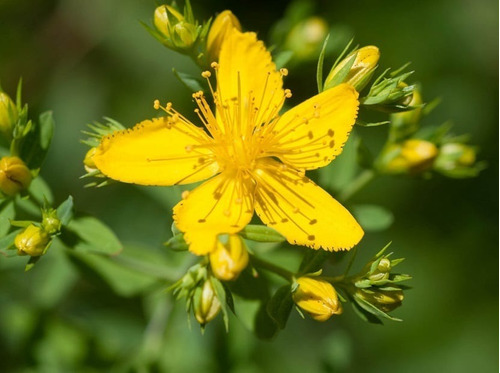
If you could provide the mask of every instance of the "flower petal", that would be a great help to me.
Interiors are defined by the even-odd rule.
[[[277,72],[270,53],[265,47],[263,42],[257,39],[256,34],[250,32],[242,33],[234,28],[228,35],[221,48],[219,60],[217,93],[220,100],[217,116],[221,121],[230,122],[233,127],[240,125],[243,133],[250,127],[266,122],[277,115],[283,104],[284,98],[284,92],[282,88],[283,80],[280,72]]]
[[[275,229],[287,238],[289,243],[307,246],[316,249],[322,248],[331,251],[350,249],[360,241],[364,233],[362,229],[350,213],[326,192],[301,173],[271,159],[260,160],[254,173],[257,184],[255,196],[255,208],[258,215],[265,224]]]
[[[341,151],[355,122],[359,103],[357,99],[358,94],[352,86],[346,84],[342,84],[323,92],[307,100],[288,111],[278,120],[273,129],[274,137],[266,150],[268,154],[279,157],[282,161],[296,168],[307,170],[327,166]]]
[[[218,172],[218,165],[210,148],[211,139],[204,131],[190,123],[179,120],[175,122],[170,118],[158,118],[151,120],[146,120],[138,124],[134,128],[116,132],[109,136],[104,137],[97,148],[93,159],[98,169],[104,174],[110,178],[124,182],[146,185],[158,185],[162,186],[191,183],[202,180],[212,176]]]
[[[253,204],[253,184],[249,180],[242,177],[237,173],[224,172],[206,182],[189,193],[174,208],[174,220],[179,230],[185,233],[184,238],[190,246],[190,251],[198,255],[204,255],[216,249],[216,239],[219,234],[232,234],[241,230],[252,218],[254,209]]]

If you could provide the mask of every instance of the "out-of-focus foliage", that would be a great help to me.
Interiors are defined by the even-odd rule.
[[[24,79],[23,97],[29,102],[32,114],[52,108],[57,125],[52,144],[41,174],[51,187],[58,202],[73,194],[77,208],[102,218],[123,242],[123,253],[113,261],[85,254],[85,244],[70,257],[63,255],[63,240],[56,241],[34,270],[23,274],[26,258],[0,259],[0,365],[5,372],[122,371],[128,369],[170,371],[378,372],[469,371],[493,372],[498,370],[498,232],[497,228],[498,132],[498,3],[493,1],[422,1],[410,3],[393,0],[381,2],[303,2],[303,16],[320,16],[331,26],[330,53],[325,56],[325,72],[333,63],[333,52],[338,54],[355,33],[358,44],[379,46],[385,67],[412,61],[413,79],[421,83],[426,103],[439,96],[443,100],[423,122],[436,127],[451,118],[456,133],[469,133],[489,166],[480,177],[456,181],[436,175],[430,180],[385,176],[352,198],[354,214],[370,234],[357,250],[363,264],[374,255],[373,248],[384,246],[389,233],[398,254],[412,263],[412,290],[396,315],[406,321],[381,327],[355,322],[352,311],[328,324],[317,324],[292,313],[286,328],[271,344],[258,340],[249,331],[253,326],[245,311],[259,306],[257,300],[270,294],[256,294],[253,288],[234,289],[247,297],[226,337],[221,317],[202,334],[195,328],[188,330],[184,305],[164,295],[164,282],[179,278],[190,264],[174,252],[159,249],[170,236],[171,208],[180,198],[182,189],[143,188],[117,185],[97,191],[84,188],[82,160],[88,148],[77,145],[86,124],[106,115],[129,127],[144,118],[156,116],[151,101],[157,97],[192,111],[189,91],[171,74],[171,66],[197,74],[194,63],[159,46],[138,21],[151,21],[154,2],[76,0],[24,1],[6,0],[0,3],[0,76],[3,89],[13,94],[20,76]],[[230,8],[247,29],[258,30],[261,38],[270,40],[272,25],[285,14],[285,2],[191,2],[201,20],[210,18],[214,12]],[[350,141],[344,152],[326,171],[313,175],[331,191],[339,190],[353,178],[359,150],[356,141]],[[316,57],[291,66],[286,86],[293,89],[295,103],[316,93]],[[386,127],[357,129],[368,154],[379,148],[388,136]],[[295,247],[265,253],[270,262],[298,266],[301,252]],[[466,151],[451,148],[447,140],[446,157],[438,162],[445,174],[450,162],[468,162]],[[84,217],[73,221],[76,230],[94,232],[96,221]],[[381,120],[382,113],[370,111],[373,124]],[[131,268],[134,258],[142,258],[143,268]],[[384,234],[374,232],[388,228]]]

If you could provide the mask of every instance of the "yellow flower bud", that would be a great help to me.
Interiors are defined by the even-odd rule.
[[[165,5],[161,5],[155,9],[154,16],[154,25],[163,35],[168,37],[170,35],[169,26],[174,26],[177,22],[185,20],[184,19],[183,15],[171,6]]]
[[[390,312],[400,306],[401,306],[404,296],[403,291],[401,290],[388,291],[384,290],[378,290],[358,289],[356,292],[356,296],[363,299],[368,302],[385,312]]]
[[[209,254],[210,263],[213,274],[219,279],[226,281],[235,280],[246,267],[249,260],[249,255],[241,238],[237,235],[229,235],[228,243],[225,245],[219,242],[217,243],[217,247],[215,251]]]
[[[218,15],[215,19],[211,26],[210,30],[207,37],[207,54],[209,62],[214,62],[218,61],[219,54],[222,43],[226,38],[228,33],[234,28],[241,31],[241,26],[239,21],[235,15],[229,10],[225,10]]]
[[[24,189],[28,188],[32,180],[32,174],[23,161],[17,157],[6,156],[0,159],[0,191],[6,195],[12,196]]]
[[[16,106],[9,96],[3,92],[0,92],[0,132],[9,139],[11,138],[12,134],[12,128],[16,123],[18,118],[18,114]]]
[[[456,143],[447,143],[442,145],[439,151],[439,155],[436,161],[436,168],[444,170],[452,170],[457,168],[473,166],[476,160],[476,152],[474,148],[464,144]]]
[[[93,159],[94,154],[95,156],[96,151],[96,147],[92,147],[94,148],[89,149],[85,156],[83,163],[84,163],[85,170],[90,173],[91,172],[95,171],[97,168]]]
[[[293,300],[300,308],[309,313],[312,318],[317,321],[325,321],[335,314],[337,315],[342,313],[342,307],[334,287],[328,282],[310,277],[302,277],[297,280],[299,286],[293,294]]]
[[[202,325],[206,324],[215,318],[221,309],[221,304],[215,293],[210,280],[206,280],[204,283],[202,288],[198,288],[195,294],[194,305],[194,313],[197,321]]]
[[[303,60],[317,58],[317,53],[320,49],[323,42],[328,32],[328,23],[322,18],[315,16],[306,19],[295,25],[289,33],[285,42],[285,47],[294,53],[294,57]]]
[[[391,114],[391,125],[400,131],[404,129],[405,133],[409,131],[414,133],[417,129],[422,116],[422,107],[420,106],[423,102],[422,97],[418,89],[415,89],[412,95],[405,98],[406,101],[402,102],[403,105],[407,105],[413,107],[417,106],[415,109],[398,113]],[[399,83],[402,85],[406,85],[406,83]]]
[[[196,26],[185,22],[181,21],[174,26],[174,32],[172,36],[174,41],[175,46],[184,48],[185,49],[189,49],[193,45],[196,40],[197,36],[197,31]]]
[[[402,144],[393,144],[383,151],[381,165],[380,167],[383,172],[392,174],[407,173],[411,173],[413,174],[423,172],[430,169],[438,154],[438,149],[433,143],[423,140],[415,139],[405,140]]]
[[[365,87],[376,68],[380,57],[379,49],[375,46],[366,46],[353,52],[343,59],[335,68],[331,70],[325,81],[325,89],[331,88],[341,83],[348,83],[355,87],[356,90],[360,91]],[[339,74],[346,64],[350,62],[353,57],[355,58],[353,63],[347,75],[342,80]]]
[[[15,247],[16,245],[18,255],[22,255],[39,256],[43,254],[46,247],[50,240],[49,236],[42,228],[38,227],[31,223],[27,228],[16,236],[14,241]]]

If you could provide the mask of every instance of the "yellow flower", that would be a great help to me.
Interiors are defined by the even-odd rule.
[[[227,36],[232,30],[234,28],[241,31],[241,26],[239,21],[235,15],[229,10],[225,10],[218,15],[215,19],[211,27],[207,37],[207,52],[208,58],[210,62],[218,61],[219,55],[220,50],[223,42]]]
[[[39,256],[43,254],[46,247],[50,240],[49,235],[41,228],[34,225],[35,224],[30,224],[25,230],[18,234],[15,238],[14,243],[17,249],[18,255],[22,255]]]
[[[280,115],[285,99],[291,96],[291,91],[282,89],[284,69],[277,71],[270,54],[254,33],[242,33],[233,28],[221,47],[219,63],[213,63],[217,82],[216,90],[211,89],[214,99],[215,111],[210,108],[202,92],[193,95],[198,107],[195,111],[206,129],[198,127],[172,108],[170,102],[163,108],[168,116],[141,122],[132,129],[117,132],[103,138],[93,157],[95,164],[103,174],[118,181],[147,185],[179,185],[210,179],[191,192],[183,194],[183,199],[174,207],[174,219],[177,227],[183,232],[192,252],[199,255],[204,255],[214,250],[218,234],[235,234],[249,223],[255,211],[264,223],[280,232],[292,244],[304,245],[316,249],[335,250],[350,249],[360,241],[363,231],[352,215],[326,192],[305,176],[305,171],[327,166],[342,150],[357,116],[358,94],[352,86],[344,84],[318,94]],[[210,82],[211,73],[207,71],[202,74]],[[154,107],[161,107],[157,100]]]
[[[302,277],[297,280],[298,286],[297,290],[293,293],[293,299],[296,304],[310,315],[315,321],[327,321],[333,314],[342,314],[342,307],[334,287],[329,283],[325,281],[308,277]]]
[[[9,196],[12,196],[18,193],[22,190],[28,188],[32,180],[32,175],[30,171],[23,161],[17,157],[7,156],[0,159],[0,188],[1,192]]]
[[[218,241],[216,250],[210,253],[209,258],[212,271],[218,279],[226,281],[235,280],[248,264],[249,256],[242,239],[237,235],[230,235],[227,244],[225,245]]]

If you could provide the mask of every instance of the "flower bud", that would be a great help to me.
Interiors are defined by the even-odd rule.
[[[208,61],[211,62],[218,61],[220,49],[224,40],[226,39],[229,32],[234,28],[241,31],[241,26],[239,21],[235,15],[229,10],[225,10],[218,15],[215,19],[211,26],[210,30],[207,37],[207,51]]]
[[[155,9],[154,16],[154,24],[158,31],[159,31],[165,36],[169,36],[170,34],[169,26],[174,26],[177,22],[185,20],[184,19],[183,15],[171,6],[167,5],[161,5]]]
[[[414,89],[413,94],[404,98],[406,101],[402,101],[402,105],[408,106],[417,108],[411,110],[392,114],[391,117],[391,128],[392,136],[396,138],[403,138],[417,132],[422,115],[422,109],[421,105],[423,104],[422,97],[418,89]],[[407,86],[406,83],[401,82],[400,85]]]
[[[310,277],[302,277],[297,280],[298,287],[293,294],[293,300],[300,308],[309,313],[312,318],[317,321],[325,321],[335,314],[337,315],[342,313],[342,307],[334,287],[328,282]]]
[[[15,247],[16,245],[18,255],[22,255],[39,256],[43,254],[50,240],[49,235],[42,228],[38,227],[31,223],[27,228],[16,236],[14,241]]]
[[[95,156],[96,151],[96,147],[91,147],[93,148],[89,149],[85,156],[84,161],[83,160],[85,170],[90,173],[98,169],[93,159],[94,154]]]
[[[16,106],[9,96],[5,92],[0,92],[0,131],[3,135],[9,139],[12,137],[12,128],[16,123],[18,119],[18,112]]]
[[[214,276],[221,280],[228,281],[235,280],[246,267],[249,260],[249,255],[241,238],[237,235],[229,235],[228,243],[225,245],[218,241],[216,250],[209,254],[211,268]]]
[[[17,157],[7,156],[0,159],[0,191],[6,195],[13,196],[22,190],[28,188],[32,180],[32,174],[23,161]]]
[[[473,166],[476,160],[476,152],[474,148],[464,144],[458,143],[445,143],[439,150],[439,154],[435,162],[434,166],[437,170],[444,171],[452,171],[461,168],[465,168]]]
[[[42,213],[42,225],[43,229],[47,234],[51,235],[55,234],[59,232],[61,228],[61,222],[58,217],[57,215],[57,211],[54,209],[50,209],[48,210],[43,210]]]
[[[221,309],[221,304],[215,293],[210,280],[205,280],[202,288],[198,287],[195,292],[194,299],[194,313],[197,321],[202,325],[206,324],[215,318]]]
[[[163,5],[156,8],[154,15],[154,24],[157,30],[161,33],[164,38],[162,41],[167,47],[179,50],[189,50],[195,42],[198,36],[198,31],[196,25],[187,22],[184,16],[177,10],[173,6]]]
[[[370,303],[376,307],[384,312],[390,312],[392,311],[401,305],[404,298],[403,290],[395,290],[391,291],[375,289],[375,290],[362,289],[358,289],[355,294],[355,296],[361,298],[366,301]]]
[[[377,66],[380,55],[379,49],[375,46],[366,46],[353,52],[346,57],[336,66],[331,70],[325,81],[325,90],[333,87],[341,83],[347,83],[352,85],[357,91],[361,91],[366,86]],[[345,76],[345,71],[342,71],[346,65],[352,61],[354,57],[354,62]]]
[[[310,17],[300,22],[293,27],[287,37],[285,44],[285,48],[293,52],[296,59],[305,60],[316,58],[324,40],[328,33],[328,23],[322,18],[315,16],[314,17]]]
[[[393,144],[387,147],[382,154],[379,163],[379,169],[385,173],[394,174],[409,173],[414,174],[423,172],[430,169],[432,166],[434,161],[438,154],[438,149],[433,143],[423,140],[415,139],[405,140],[402,144]]]

